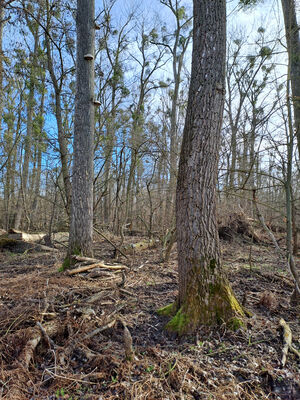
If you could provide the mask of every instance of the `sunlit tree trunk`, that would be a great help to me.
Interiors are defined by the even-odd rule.
[[[181,333],[191,331],[201,324],[210,324],[227,322],[231,321],[235,328],[240,322],[236,317],[244,314],[231,289],[225,277],[222,269],[216,217],[216,183],[219,153],[219,147],[225,91],[226,14],[226,5],[225,0],[217,0],[213,2],[209,0],[194,0],[194,26],[191,83],[179,166],[176,205],[179,278],[179,296],[176,306],[177,312],[173,319],[169,322],[168,327]]]
[[[94,24],[95,4],[95,0],[77,0],[77,16],[76,20],[77,36],[77,58],[76,62],[77,68],[74,129],[74,146],[73,165],[72,190],[69,254],[81,254],[87,256],[93,256],[93,171],[94,149],[94,56],[95,27]]]

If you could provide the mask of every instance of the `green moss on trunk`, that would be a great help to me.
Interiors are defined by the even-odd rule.
[[[157,310],[157,312],[159,315],[168,316],[174,316],[176,314],[177,310],[177,302],[174,302]]]
[[[67,254],[67,255],[63,262],[61,266],[58,270],[60,272],[62,272],[72,267],[76,262],[72,257],[73,254],[73,256],[75,255],[79,256],[82,255],[81,251],[78,247],[74,249],[71,254]]]
[[[236,330],[244,325],[243,320],[245,313],[243,308],[239,303],[234,294],[227,280],[221,276],[219,277],[213,276],[210,283],[207,283],[205,287],[201,278],[191,280],[184,300],[179,307],[177,302],[162,308],[158,312],[160,315],[173,316],[166,326],[166,329],[176,332],[180,335],[191,332],[203,325],[213,325],[226,323],[230,329]],[[215,269],[215,265],[212,263],[209,264],[210,270]]]
[[[189,319],[188,314],[184,312],[182,306],[177,312],[174,317],[170,320],[166,326],[166,330],[167,329],[171,331],[178,332],[179,334],[185,331],[186,328],[189,324]]]

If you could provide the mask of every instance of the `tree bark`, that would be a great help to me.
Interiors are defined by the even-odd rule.
[[[181,333],[191,331],[201,324],[211,324],[232,321],[233,325],[241,323],[236,316],[244,315],[243,311],[236,299],[226,279],[222,270],[216,216],[216,187],[219,147],[225,91],[226,16],[226,5],[225,0],[204,0],[200,1],[194,0],[194,36],[191,81],[187,111],[179,167],[176,204],[178,257],[179,269],[179,295],[176,307],[178,311],[174,318],[169,322],[168,327]]]
[[[282,0],[282,6],[285,26],[287,47],[288,53],[290,72],[290,78],[291,82],[292,94],[294,117],[294,123],[296,132],[298,149],[298,151],[300,156],[300,46],[299,27],[297,22],[296,11],[296,7],[295,0]]]
[[[76,20],[77,36],[77,80],[75,104],[74,137],[74,150],[71,212],[70,231],[69,254],[79,254],[90,257],[93,256],[93,170],[94,148],[94,59],[86,55],[94,56],[95,26],[94,27],[95,10],[95,0],[77,0],[77,16]]]

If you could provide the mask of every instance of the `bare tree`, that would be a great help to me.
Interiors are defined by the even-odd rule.
[[[94,69],[95,33],[95,0],[77,0],[77,16],[76,20],[77,36],[77,55],[76,62],[77,66],[76,87],[75,112],[74,129],[74,145],[72,187],[72,196],[70,230],[69,254],[81,254],[87,256],[93,256],[93,245],[92,241],[93,233],[93,172],[94,150]]]

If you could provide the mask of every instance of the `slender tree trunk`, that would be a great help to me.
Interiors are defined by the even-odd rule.
[[[22,172],[21,177],[20,188],[18,198],[17,208],[14,225],[14,229],[19,229],[21,223],[23,212],[27,205],[27,190],[28,186],[29,166],[31,155],[33,124],[34,102],[35,87],[36,73],[36,67],[38,54],[39,42],[39,31],[38,26],[34,32],[34,50],[32,56],[32,60],[30,72],[29,83],[29,91],[27,103],[27,110],[26,133],[24,147],[24,156],[22,166]]]
[[[290,79],[287,80],[287,102],[288,116],[287,139],[287,166],[285,187],[286,203],[286,209],[287,231],[286,239],[287,255],[287,259],[288,267],[292,276],[294,280],[295,286],[294,292],[292,293],[291,300],[292,303],[299,304],[300,302],[300,279],[293,254],[293,245],[292,212],[292,169],[294,146],[294,134],[292,124],[292,116],[290,100],[289,93],[290,95]],[[290,78],[290,67],[288,73],[288,77]]]
[[[2,138],[2,126],[3,106],[3,50],[2,46],[3,38],[4,16],[5,15],[4,11],[3,0],[0,0],[0,138]]]
[[[64,134],[63,120],[62,116],[61,95],[63,81],[63,77],[61,77],[60,82],[56,77],[52,58],[52,54],[49,36],[46,31],[45,36],[45,41],[46,45],[47,57],[48,68],[51,79],[55,93],[55,114],[57,125],[58,137],[59,149],[65,193],[65,199],[64,199],[66,211],[68,215],[70,214],[71,196],[71,185],[68,161],[69,163],[68,143]],[[51,17],[49,4],[48,0],[46,1],[47,9],[47,31],[51,33]]]
[[[179,293],[176,316],[167,324],[169,328],[182,333],[194,330],[201,324],[211,324],[231,321],[234,327],[241,322],[236,317],[244,314],[231,289],[223,273],[221,261],[216,216],[216,185],[218,165],[220,136],[225,92],[226,12],[226,0],[217,0],[213,2],[209,0],[194,0],[194,36],[191,81],[183,139],[179,165],[176,206],[179,277]]]
[[[37,153],[35,173],[34,172],[33,180],[34,196],[32,204],[32,214],[31,221],[35,222],[38,209],[40,190],[40,186],[42,166],[42,150],[43,140],[44,118],[43,120],[44,112],[45,88],[45,75],[42,82],[42,90],[40,108],[39,136],[37,140],[36,149]]]
[[[112,104],[111,111],[107,127],[107,133],[105,150],[104,183],[104,196],[103,213],[104,221],[103,221],[106,225],[110,224],[111,220],[111,191],[112,193],[110,179],[111,172],[112,158],[115,141],[115,120],[116,116],[115,103],[115,88],[111,88],[113,89],[112,100]]]
[[[72,203],[71,212],[70,231],[69,254],[74,254],[79,253],[85,256],[93,256],[93,172],[94,150],[94,68],[94,54],[95,28],[94,24],[95,12],[95,0],[77,0],[77,16],[76,20],[77,36],[77,57],[76,61],[77,69],[77,76],[75,106],[74,135],[74,153],[72,187]]]

